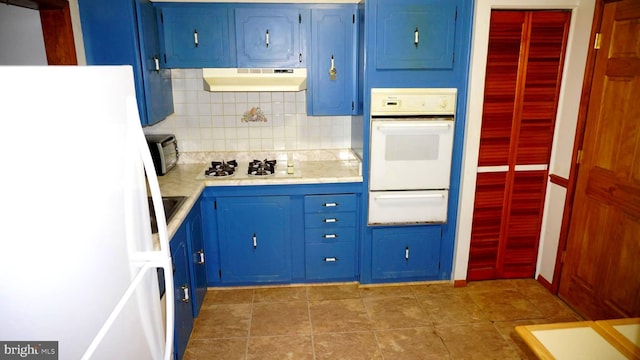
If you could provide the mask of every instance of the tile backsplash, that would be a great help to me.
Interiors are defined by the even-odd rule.
[[[319,149],[350,149],[352,116],[315,117],[306,115],[306,91],[294,92],[211,92],[203,90],[202,69],[172,69],[174,113],[158,124],[145,128],[145,133],[172,133],[176,135],[182,152],[233,151],[308,150]],[[267,121],[243,121],[243,117],[254,108],[253,113],[260,111]]]

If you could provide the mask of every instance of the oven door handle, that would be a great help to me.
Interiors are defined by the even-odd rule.
[[[404,199],[402,200],[415,199],[417,200],[422,199],[444,199],[445,195],[438,193],[440,194],[412,194],[414,195],[408,194],[380,194],[374,195],[374,200],[383,200]]]
[[[378,131],[389,134],[390,133],[396,134],[399,133],[406,133],[415,134],[416,131],[424,131],[428,132],[439,131],[448,131],[453,125],[449,123],[424,123],[418,124],[396,123],[389,123],[377,124],[376,125],[374,121],[374,125]]]

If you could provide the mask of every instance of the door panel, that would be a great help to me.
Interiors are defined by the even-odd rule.
[[[476,197],[472,226],[468,276],[467,280],[526,277],[534,277],[550,155],[570,19],[570,11],[520,11],[494,10],[491,15],[482,124],[479,152]]]
[[[596,59],[586,121],[582,160],[579,170],[564,263],[562,270],[559,295],[585,316],[592,319],[640,316],[640,242],[637,237],[640,232],[640,178],[639,174],[640,146],[640,107],[637,100],[640,95],[640,2],[632,0],[604,4],[603,18],[600,31],[602,40]]]

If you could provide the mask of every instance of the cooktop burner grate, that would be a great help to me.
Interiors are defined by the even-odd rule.
[[[267,176],[275,174],[276,160],[268,160],[266,159],[262,161],[258,160],[254,160],[248,164],[248,175],[255,176]]]
[[[214,177],[228,177],[233,175],[238,165],[235,159],[227,162],[223,161],[212,161],[210,166],[205,172],[205,176]]]

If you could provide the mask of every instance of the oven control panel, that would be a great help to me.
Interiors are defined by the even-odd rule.
[[[457,89],[453,88],[373,88],[371,96],[371,116],[404,115],[452,115],[455,113]]]

